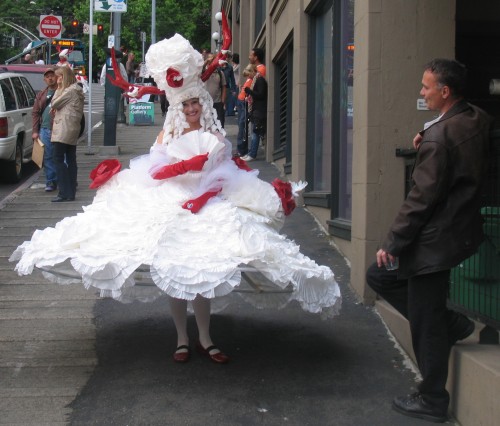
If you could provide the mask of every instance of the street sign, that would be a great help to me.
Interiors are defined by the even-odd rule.
[[[94,12],[127,12],[127,0],[105,0],[101,1],[97,0],[94,0]]]
[[[109,35],[108,38],[108,48],[113,48],[115,44],[115,36],[113,35]]]
[[[40,20],[39,29],[40,37],[49,38],[60,38],[63,29],[62,22],[62,16],[46,15],[41,15]]]
[[[83,26],[83,34],[90,34],[90,25],[88,23],[84,23]]]

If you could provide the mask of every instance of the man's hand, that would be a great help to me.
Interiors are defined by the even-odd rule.
[[[416,149],[418,149],[422,140],[423,139],[421,134],[419,133],[417,133],[413,140],[413,147]]]
[[[386,268],[389,263],[394,263],[395,259],[396,258],[384,250],[383,249],[379,249],[376,254],[377,263],[378,267],[385,266]]]

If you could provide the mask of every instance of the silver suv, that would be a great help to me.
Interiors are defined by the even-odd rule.
[[[0,178],[5,181],[13,183],[21,180],[23,165],[31,161],[33,145],[32,134],[32,110],[35,99],[35,93],[27,78],[19,74],[0,71]]]

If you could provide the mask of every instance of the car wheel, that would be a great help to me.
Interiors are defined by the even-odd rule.
[[[20,181],[22,176],[23,166],[23,152],[22,141],[20,138],[17,140],[16,147],[15,156],[14,160],[8,161],[5,162],[3,173],[3,176],[6,181],[10,183],[16,183]]]

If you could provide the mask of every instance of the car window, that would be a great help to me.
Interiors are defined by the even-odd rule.
[[[36,96],[34,91],[32,87],[28,81],[25,77],[22,77],[21,80],[27,96],[29,106],[33,106],[34,104],[35,98]]]
[[[35,92],[38,92],[42,90],[47,86],[44,80],[43,75],[42,73],[34,73],[22,71],[20,71],[21,74],[28,79],[28,80]]]
[[[68,61],[73,62],[83,62],[83,54],[81,51],[75,50],[69,53]]]
[[[10,82],[10,79],[6,78],[4,79],[0,79],[0,87],[2,91],[4,99],[6,112],[7,111],[11,111],[16,110],[17,106],[16,107],[16,102],[14,92]]]
[[[19,77],[13,77],[11,78],[14,89],[16,93],[20,109],[24,108],[28,108],[30,106],[25,91],[24,91],[22,83]]]

